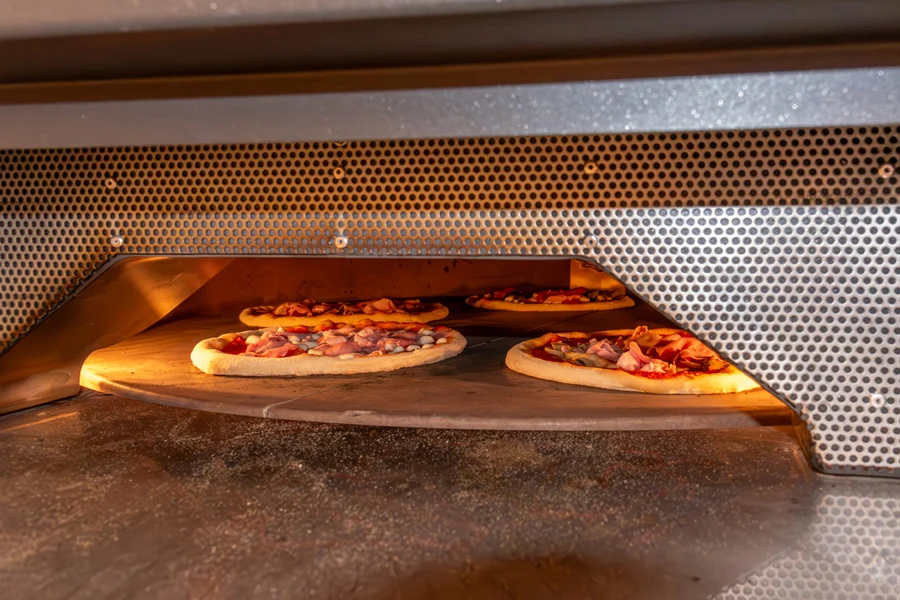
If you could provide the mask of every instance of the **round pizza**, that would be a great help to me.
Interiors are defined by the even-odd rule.
[[[713,394],[742,392],[759,387],[755,381],[721,358],[707,346],[687,332],[675,329],[649,329],[643,326],[633,330],[615,330],[590,333],[551,333],[516,345],[507,353],[506,364],[512,370],[541,379],[608,389],[634,391],[658,394]]]
[[[634,306],[633,300],[627,296],[624,285],[607,289],[590,289],[583,287],[569,289],[545,290],[534,292],[523,292],[511,287],[481,296],[472,296],[467,299],[467,304],[491,310],[531,312],[544,311],[550,312],[565,311],[597,311],[610,310]]]
[[[275,306],[262,306],[244,309],[240,315],[240,321],[246,325],[260,327],[277,327],[314,326],[326,321],[338,320],[350,324],[368,320],[383,322],[389,321],[413,323],[424,323],[445,318],[449,313],[448,309],[440,303],[426,303],[415,299],[395,300],[388,298],[351,302],[344,301],[330,302],[318,302],[311,297],[301,302],[288,302]]]
[[[354,324],[326,321],[314,327],[301,326],[263,329],[227,334],[201,341],[192,349],[191,358],[194,365],[206,374],[241,376],[302,376],[322,374],[351,374],[387,371],[438,362],[460,354],[466,346],[466,340],[458,331],[442,326],[433,327],[420,323],[377,322],[366,320]]]

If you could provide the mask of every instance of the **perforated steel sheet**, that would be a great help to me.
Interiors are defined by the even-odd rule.
[[[671,318],[697,333],[791,404],[807,423],[812,435],[814,461],[821,469],[897,475],[900,456],[900,342],[895,304],[900,291],[897,159],[898,127],[876,127],[628,135],[424,140],[0,152],[1,236],[3,240],[1,340],[6,349],[53,306],[115,253],[156,254],[322,254],[356,256],[576,256],[598,261]]]
[[[840,485],[833,484],[819,499],[812,525],[794,547],[758,568],[716,596],[717,600],[753,600],[760,599],[799,600],[803,599],[834,600],[851,598],[889,600],[897,597],[900,584],[900,525],[897,516],[900,512],[900,506],[894,490],[854,488],[845,482]]]

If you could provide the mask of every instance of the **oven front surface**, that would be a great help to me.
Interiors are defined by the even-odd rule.
[[[278,421],[178,409],[87,392],[77,399],[0,417],[0,523],[0,568],[6,598],[320,598],[577,599],[598,597],[648,599],[895,598],[900,565],[897,486],[894,481],[832,478],[812,473],[790,428],[607,432],[513,432],[370,427]]]

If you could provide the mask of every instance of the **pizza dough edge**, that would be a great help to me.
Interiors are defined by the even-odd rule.
[[[634,303],[633,299],[627,296],[618,300],[606,302],[592,302],[576,304],[529,304],[509,302],[484,298],[479,296],[471,296],[465,302],[470,305],[488,310],[520,312],[583,312],[612,310],[633,307]]]
[[[655,380],[632,375],[616,370],[552,362],[531,356],[527,351],[543,345],[554,335],[583,337],[590,335],[582,332],[549,333],[537,338],[516,344],[507,353],[506,366],[512,370],[525,375],[556,382],[613,390],[630,391],[666,395],[708,395],[743,392],[758,388],[758,384],[751,378],[729,363],[724,370],[711,374],[700,374],[687,378]],[[613,337],[629,333],[634,330],[608,330],[593,333]],[[659,328],[650,330],[663,335],[681,330],[665,328]],[[677,381],[678,385],[674,386],[672,381]]]
[[[240,313],[239,320],[245,325],[264,328],[277,327],[315,326],[329,320],[338,323],[356,324],[363,320],[368,319],[373,321],[394,322],[425,323],[442,319],[449,315],[449,308],[439,303],[429,303],[435,305],[434,310],[416,315],[396,313],[381,313],[349,315],[345,316],[327,315],[318,315],[309,317],[297,316],[287,316],[281,317],[266,313],[254,315],[250,312],[261,308],[275,309],[275,306],[246,308]]]
[[[260,335],[264,330],[253,330],[234,334],[227,334],[197,342],[191,353],[191,362],[205,374],[255,377],[271,376],[346,375],[352,374],[382,372],[439,362],[460,354],[467,345],[466,339],[455,329],[448,342],[428,349],[373,357],[358,357],[351,359],[342,359],[334,357],[304,355],[281,358],[250,357],[226,354],[219,351],[238,335],[245,337],[255,334]]]

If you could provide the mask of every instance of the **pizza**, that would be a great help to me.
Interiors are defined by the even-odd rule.
[[[424,323],[444,318],[450,313],[444,305],[437,303],[425,303],[416,299],[394,300],[388,298],[351,302],[344,301],[332,302],[319,302],[309,297],[301,302],[288,302],[275,306],[262,306],[245,309],[240,315],[240,321],[246,325],[260,327],[273,327],[314,326],[322,322],[335,320],[349,324],[357,323],[366,320],[382,322],[391,321],[412,323],[417,322]]]
[[[609,289],[590,289],[583,287],[568,289],[553,289],[534,292],[523,292],[511,287],[481,296],[472,296],[467,299],[467,304],[491,310],[532,312],[541,311],[595,311],[610,310],[634,306],[633,300],[626,295],[625,287],[620,285]]]
[[[632,330],[601,331],[589,334],[580,332],[552,333],[516,345],[507,353],[506,364],[510,369],[533,377],[566,383],[618,390],[625,390],[659,394],[713,394],[741,392],[759,387],[755,381],[721,358],[702,342],[687,332],[675,329],[649,329],[643,326]]]
[[[458,331],[442,326],[431,327],[421,323],[379,322],[364,320],[354,324],[325,321],[314,327],[303,326],[270,328],[227,334],[201,341],[192,349],[191,358],[194,365],[206,374],[241,376],[302,376],[322,374],[349,374],[387,371],[437,362],[460,354],[466,346],[466,340]]]

